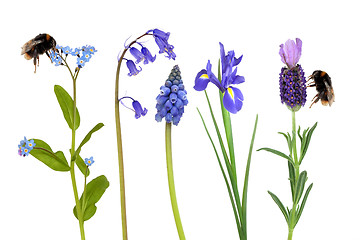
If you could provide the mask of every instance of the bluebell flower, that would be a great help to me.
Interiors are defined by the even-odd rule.
[[[172,70],[169,76],[164,85],[160,87],[160,92],[156,99],[157,103],[156,106],[157,112],[155,116],[155,120],[159,122],[164,118],[167,123],[171,122],[175,125],[179,125],[178,124],[184,112],[184,106],[188,105],[187,93],[184,87],[183,82],[181,78],[181,73],[178,65],[175,65]]]
[[[36,143],[34,143],[34,140],[27,140],[25,136],[24,139],[25,140],[21,140],[19,145],[18,146],[18,153],[20,156],[24,156],[24,157],[29,155],[30,151],[36,146]]]
[[[152,55],[149,50],[145,47],[144,48],[142,45],[141,52],[144,56],[145,60],[144,58],[144,64],[148,64],[149,62],[150,60],[150,62],[154,62],[156,58],[156,55],[152,56]]]
[[[242,92],[237,88],[232,85],[243,83],[246,79],[242,76],[237,75],[237,65],[242,61],[242,56],[236,59],[234,51],[229,51],[227,55],[225,55],[224,47],[222,43],[220,43],[221,67],[222,70],[221,75],[221,81],[215,76],[211,70],[212,66],[209,59],[206,68],[202,70],[196,75],[194,89],[198,91],[202,91],[206,89],[209,82],[210,82],[217,86],[223,94],[223,104],[226,110],[234,114],[241,110],[243,103],[244,98]]]
[[[146,115],[148,111],[147,109],[142,107],[139,101],[135,100],[132,97],[126,96],[119,99],[119,100],[122,105],[131,110],[134,112],[135,112],[135,118],[137,119],[141,117]],[[131,99],[132,101],[132,108],[129,107],[123,103],[122,99]]]
[[[306,89],[306,80],[304,72],[301,66],[298,62],[301,56],[302,46],[302,41],[297,38],[296,42],[290,39],[286,41],[285,45],[281,43],[279,54],[283,63],[287,66],[282,68],[279,79],[280,91],[281,103],[285,103],[290,110],[294,111],[298,111],[301,107],[305,105],[307,96]]]
[[[91,166],[94,162],[92,155],[90,158],[85,158],[84,161],[87,166]]]
[[[125,59],[127,60],[126,64],[130,72],[127,74],[130,76],[134,76],[138,74],[142,69],[139,65],[139,69],[140,67],[139,71],[136,67],[135,63],[131,60]]]
[[[167,53],[167,57],[170,59],[171,59],[175,60],[176,56],[177,55],[173,52],[174,46],[168,43],[168,41],[170,34],[169,32],[166,33],[158,29],[152,29],[154,30],[150,30],[146,33],[152,34],[154,36],[156,44],[158,45],[159,49],[159,53]]]
[[[136,60],[136,64],[140,63],[141,61],[145,60],[145,56],[144,55],[141,51],[134,47],[131,47],[129,51],[130,51],[130,52]]]

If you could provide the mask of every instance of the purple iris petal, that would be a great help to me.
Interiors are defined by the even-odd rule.
[[[202,69],[197,75],[195,79],[195,84],[194,89],[198,91],[202,91],[206,89],[207,86],[210,81],[208,75],[207,76],[207,71],[204,69]]]
[[[301,56],[302,45],[302,41],[298,38],[296,38],[296,42],[290,39],[285,42],[285,44],[281,44],[280,47],[279,53],[281,57],[282,62],[286,64],[287,65],[289,69],[291,69],[296,66]]]
[[[137,102],[136,100],[132,102],[132,105],[134,109],[135,113],[135,118],[137,119],[141,117],[141,116],[145,116],[148,110],[145,108],[143,109],[141,105],[138,101]]]
[[[130,76],[134,76],[136,75],[142,70],[140,66],[140,70],[137,69],[135,63],[131,60],[127,60],[127,62],[126,63],[128,68],[130,72],[127,74]]]
[[[137,64],[142,61],[146,59],[145,58],[144,54],[137,49],[138,48],[132,47],[130,48],[130,52],[136,60],[136,64]]]
[[[241,91],[239,89],[232,87],[230,87],[226,89],[223,100],[224,107],[230,112],[234,114],[241,110],[243,103],[244,98]]]

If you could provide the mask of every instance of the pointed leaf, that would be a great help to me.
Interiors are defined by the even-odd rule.
[[[80,171],[86,176],[86,177],[90,175],[90,170],[85,163],[83,159],[79,154],[76,158],[75,162]]]
[[[293,164],[293,161],[291,157],[277,150],[276,150],[269,148],[261,148],[256,151],[264,150],[275,154],[286,159]]]
[[[89,141],[93,133],[97,131],[103,127],[105,125],[102,123],[98,123],[94,128],[89,131],[89,132],[84,138],[80,144],[75,152],[74,156],[76,156],[80,153],[81,149],[81,147]]]
[[[84,221],[88,220],[95,214],[96,210],[97,209],[95,205],[100,199],[106,190],[109,186],[109,183],[107,179],[104,175],[102,175],[98,177],[89,182],[86,186],[85,196],[85,200],[83,199],[84,195],[84,192],[82,195],[80,199],[81,208],[83,212],[83,217]],[[73,212],[76,218],[77,218],[77,216],[76,205],[73,210]]]
[[[64,152],[59,151],[55,153],[52,150],[49,145],[45,142],[39,139],[33,139],[35,144],[35,148],[31,150],[30,154],[37,159],[52,169],[56,171],[68,171],[71,169],[70,168],[66,159],[63,153]]]
[[[305,183],[307,179],[307,173],[308,172],[304,171],[300,173],[296,186],[295,195],[295,203],[298,204],[300,200],[304,189]]]
[[[288,161],[289,177],[290,184],[291,188],[292,197],[292,201],[294,201],[295,193],[294,195],[295,185],[295,169],[293,165],[294,164],[292,164]]]
[[[72,129],[75,127],[74,131],[75,130],[79,127],[80,123],[80,118],[79,113],[77,108],[76,111],[75,120],[74,119],[74,104],[73,100],[69,94],[67,93],[65,89],[58,85],[54,85],[54,91],[62,111],[65,119],[68,124],[69,128]],[[75,124],[74,126],[74,120]]]
[[[296,217],[296,222],[295,226],[296,225],[300,218],[302,213],[307,200],[309,194],[312,188],[313,184],[312,182],[307,189],[305,193],[304,197],[302,201],[302,203],[299,210],[298,211]]]
[[[282,135],[286,138],[286,139],[288,146],[290,154],[291,156],[292,150],[291,138],[288,132],[287,134],[286,134],[282,132],[277,132]]]
[[[301,165],[301,163],[307,151],[312,135],[317,125],[317,121],[313,126],[307,133],[304,140],[304,147],[302,147],[302,149],[299,161]]]
[[[269,191],[268,192],[274,201],[276,203],[283,214],[285,218],[286,222],[288,222],[289,216],[284,206],[280,200],[276,195]]]

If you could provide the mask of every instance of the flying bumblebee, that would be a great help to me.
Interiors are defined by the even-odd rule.
[[[40,66],[39,65],[39,55],[41,55],[44,53],[51,59],[49,53],[47,52],[51,50],[56,51],[55,46],[56,48],[56,42],[54,38],[48,34],[43,33],[45,34],[40,34],[35,37],[35,38],[30,40],[24,44],[22,48],[21,55],[24,55],[25,59],[30,60],[32,58],[35,66],[35,70],[34,73],[36,73],[36,65]]]
[[[327,106],[327,105],[331,106],[335,99],[334,91],[332,85],[330,76],[325,72],[320,70],[315,70],[311,76],[309,76],[308,81],[313,80],[312,82],[308,83],[307,87],[313,87],[315,86],[318,93],[315,96],[312,100],[312,105],[311,103],[310,107],[310,109],[313,104],[319,102],[317,101],[321,100],[322,105]]]

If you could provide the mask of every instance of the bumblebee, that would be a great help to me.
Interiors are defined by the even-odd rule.
[[[47,53],[51,50],[56,51],[55,46],[56,48],[56,42],[54,38],[48,34],[44,33],[45,34],[40,34],[35,37],[35,38],[30,40],[24,44],[22,48],[21,55],[24,55],[25,59],[30,60],[32,58],[35,66],[35,70],[34,73],[36,73],[36,65],[40,66],[39,65],[39,55],[41,55],[44,53],[51,59],[49,53]]]
[[[317,101],[321,100],[322,105],[327,106],[327,105],[331,106],[335,99],[334,91],[332,85],[331,79],[329,75],[325,72],[320,70],[315,70],[311,76],[309,76],[308,81],[313,80],[312,82],[308,83],[307,87],[313,87],[315,86],[318,93],[315,96],[312,100],[312,105],[311,103],[310,107],[310,109],[313,104],[319,102]]]

